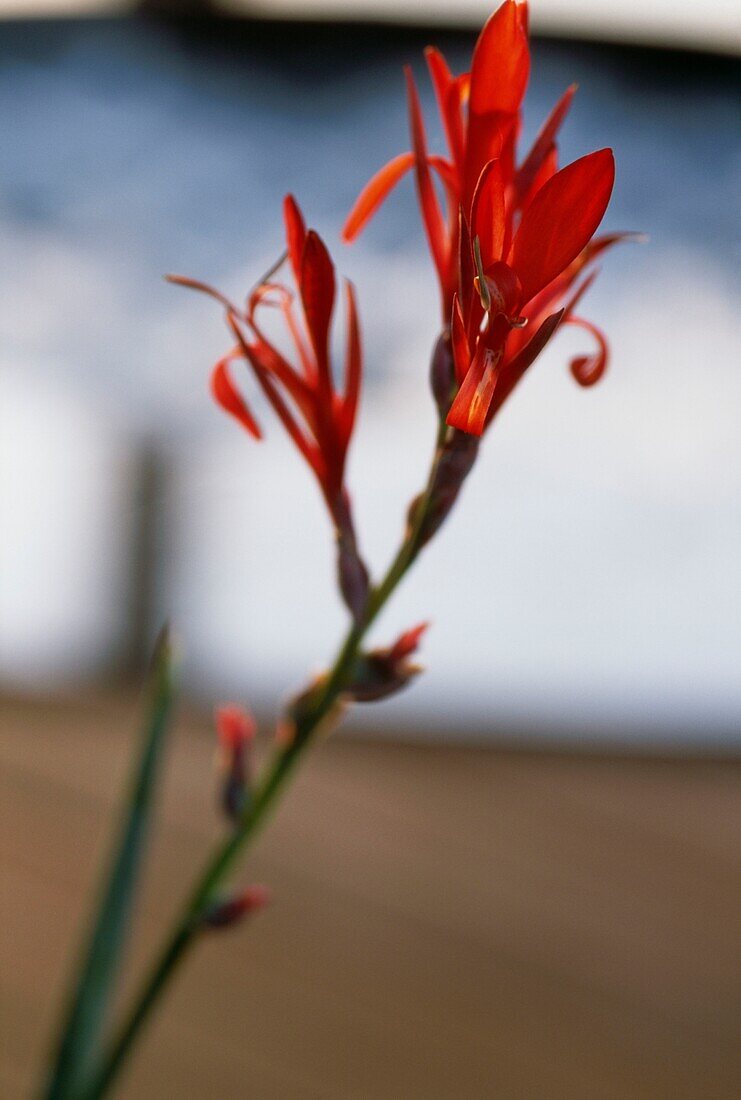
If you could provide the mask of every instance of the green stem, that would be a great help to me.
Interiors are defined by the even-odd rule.
[[[264,777],[236,830],[212,855],[187,902],[165,946],[145,981],[130,1013],[103,1056],[102,1062],[82,1094],[74,1100],[99,1100],[112,1084],[149,1014],[174,971],[196,940],[204,911],[215,896],[240,856],[265,824],[270,811],[319,725],[330,712],[342,692],[364,636],[420,550],[419,538],[429,506],[441,449],[447,434],[445,422],[440,420],[434,456],[426,488],[414,510],[413,519],[397,554],[380,584],[371,592],[366,613],[362,621],[351,626],[328,675],[318,687],[315,696],[298,719],[291,742],[278,750],[267,767]]]

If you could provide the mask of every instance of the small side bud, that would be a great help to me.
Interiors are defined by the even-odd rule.
[[[437,532],[453,508],[465,480],[474,465],[477,456],[480,439],[476,436],[454,429],[449,434],[441,450],[437,465],[429,502],[420,529],[416,551],[420,550]],[[415,524],[417,517],[416,511],[421,505],[421,500],[417,497],[410,507],[409,518],[410,524]]]
[[[410,680],[422,671],[422,667],[408,660],[418,647],[421,638],[429,624],[423,623],[401,635],[392,646],[360,654],[354,665],[351,679],[346,689],[346,694],[356,702],[371,702],[384,698],[404,688]]]
[[[253,884],[240,893],[228,898],[215,901],[206,910],[201,919],[202,926],[207,929],[216,930],[230,927],[237,923],[245,917],[264,909],[269,902],[271,897],[270,891],[266,886],[259,884]]]
[[[331,508],[336,527],[338,584],[344,601],[356,623],[362,622],[366,611],[370,588],[370,578],[358,548],[352,519],[350,499],[344,491],[333,504]]]
[[[227,704],[218,708],[215,715],[217,734],[224,761],[223,770],[224,774],[220,799],[223,810],[229,819],[236,822],[244,811],[249,797],[250,779],[250,749],[256,733],[256,723],[250,714],[235,704]]]

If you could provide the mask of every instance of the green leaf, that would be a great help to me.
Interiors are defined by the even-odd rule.
[[[50,1075],[42,1093],[46,1100],[75,1100],[84,1093],[84,1085],[100,1051],[101,1039],[115,991],[151,821],[154,797],[174,695],[173,648],[169,630],[164,628],[155,647],[147,693],[147,715],[142,732],[138,758],[129,781],[128,793],[108,872],[104,877],[96,917],[73,981],[69,1002],[63,1021]]]

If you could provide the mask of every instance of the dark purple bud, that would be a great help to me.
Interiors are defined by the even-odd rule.
[[[338,584],[344,601],[356,622],[361,622],[365,616],[370,586],[369,574],[358,550],[351,513],[350,503],[348,495],[345,493],[333,504],[332,511],[336,527]]]
[[[417,648],[421,637],[429,624],[423,623],[401,635],[391,647],[361,653],[355,661],[350,682],[345,690],[347,695],[357,702],[370,702],[384,698],[404,688],[414,676],[418,675],[422,670],[420,666],[412,662],[410,658]]]
[[[432,356],[430,370],[430,382],[433,395],[441,416],[446,417],[450,408],[455,391],[455,373],[451,341],[448,332],[443,332],[437,340]]]
[[[475,462],[480,441],[478,437],[451,428],[440,450],[428,501],[425,493],[415,498],[409,508],[408,519],[409,528],[413,529],[420,523],[415,549],[415,554],[435,535],[453,508],[463,484]],[[419,508],[424,508],[424,514],[420,517]]]

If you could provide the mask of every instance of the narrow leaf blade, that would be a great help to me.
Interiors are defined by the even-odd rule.
[[[173,646],[169,631],[165,627],[156,645],[147,693],[147,716],[143,729],[138,757],[131,776],[125,805],[109,868],[104,877],[97,913],[74,979],[55,1054],[51,1074],[43,1093],[47,1100],[70,1100],[83,1094],[85,1081],[96,1059],[109,1008],[114,995],[150,827],[154,798],[174,696]]]

